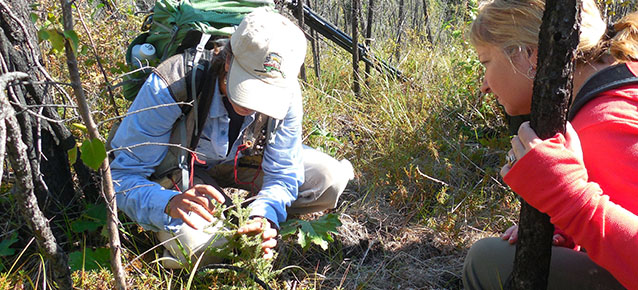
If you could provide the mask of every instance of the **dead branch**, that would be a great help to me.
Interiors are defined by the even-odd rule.
[[[55,88],[63,95],[66,97],[67,101],[73,104],[73,101],[66,91],[60,86],[57,83],[49,74],[47,70],[42,66],[36,57],[38,54],[36,49],[37,45],[32,44],[28,37],[26,43],[30,51],[30,55],[32,58],[32,63],[34,63],[38,69],[50,83],[53,83]],[[25,35],[28,35],[28,30],[24,24],[12,11],[4,2],[4,0],[0,0],[0,5],[7,13],[20,27]]]
[[[20,72],[11,72],[0,76],[0,107],[1,113],[0,118],[6,127],[6,132],[9,139],[7,148],[9,160],[16,176],[16,188],[13,192],[15,198],[20,212],[34,234],[39,247],[43,250],[46,257],[53,265],[54,280],[57,282],[60,289],[72,289],[72,283],[67,255],[58,244],[49,226],[49,222],[39,208],[34,191],[34,186],[32,178],[32,169],[26,153],[27,147],[22,140],[21,128],[15,116],[15,112],[9,103],[5,92],[6,84],[13,80],[27,78],[27,74]]]

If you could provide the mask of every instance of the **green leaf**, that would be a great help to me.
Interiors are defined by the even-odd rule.
[[[106,157],[106,151],[104,143],[95,137],[94,139],[88,140],[88,139],[83,142],[80,148],[81,156],[82,161],[88,166],[94,169],[94,170],[98,170]]]
[[[30,13],[30,20],[34,23],[36,23],[39,18],[37,14],[33,13]]]
[[[86,231],[90,232],[94,231],[100,227],[106,225],[106,205],[102,203],[98,204],[89,204],[86,209],[84,214],[77,220],[73,221],[71,224],[71,230],[76,233],[80,233]]]
[[[77,53],[79,44],[79,38],[77,34],[74,30],[65,30],[63,33],[63,34],[67,40],[68,39],[71,43],[71,45],[73,49],[73,51]]]
[[[338,232],[336,228],[342,225],[336,214],[327,214],[316,220],[311,221],[299,220],[290,220],[284,223],[282,223],[280,232],[283,237],[289,236],[297,232],[297,243],[305,250],[312,244],[318,245],[325,250],[329,247],[329,242],[335,241],[331,234]]]
[[[9,238],[1,241],[0,244],[0,257],[3,256],[9,256],[14,254],[15,253],[15,249],[10,248],[11,246],[12,245],[18,241],[17,234],[15,231]]]
[[[51,44],[53,50],[59,52],[63,52],[64,48],[65,40],[64,36],[57,30],[55,29],[49,29],[48,31],[49,37],[48,41],[49,40]]]
[[[86,133],[88,132],[87,128],[84,124],[80,123],[72,123],[71,125],[81,130]]]
[[[84,253],[80,251],[71,252],[69,255],[69,264],[71,268],[71,271],[75,271],[84,269],[85,271],[94,270],[100,270],[98,269],[109,267],[110,256],[110,252],[108,248],[99,248],[94,251],[86,247]]]
[[[49,38],[49,33],[48,31],[44,29],[40,29],[38,32],[38,37],[41,41],[48,40]]]
[[[297,231],[299,225],[298,220],[287,220],[287,221],[280,224],[280,232],[279,232],[282,238],[285,238],[293,234]]]
[[[310,244],[308,242],[306,238],[306,234],[302,231],[299,231],[298,233],[298,237],[297,241],[298,243],[304,250],[308,248]]]
[[[72,147],[74,148],[72,148],[67,151],[68,155],[69,164],[72,166],[73,165],[77,162],[77,144]]]

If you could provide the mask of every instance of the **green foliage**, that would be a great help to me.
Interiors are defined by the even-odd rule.
[[[103,202],[98,204],[88,204],[87,208],[83,214],[76,220],[71,223],[71,230],[75,233],[81,233],[86,231],[90,232],[94,231],[103,226],[106,225],[106,206]]]
[[[316,123],[309,135],[309,141],[317,145],[317,149],[332,156],[336,154],[339,148],[343,143],[336,136],[326,129],[321,127]]]
[[[262,239],[261,234],[253,235],[238,235],[237,230],[242,226],[249,222],[251,209],[241,206],[244,199],[240,194],[232,194],[232,206],[228,207],[219,204],[215,212],[217,217],[222,220],[225,231],[218,232],[219,238],[227,240],[227,243],[220,247],[210,247],[206,250],[212,254],[225,259],[231,265],[248,271],[255,274],[258,278],[267,283],[273,280],[280,271],[273,271],[273,259],[267,260],[263,258],[263,252],[261,247]],[[222,289],[254,289],[259,287],[253,280],[245,277],[246,273],[239,273],[225,269],[207,269],[204,275],[213,275],[217,283],[216,287]],[[261,222],[267,222],[264,218]]]
[[[321,216],[319,219],[309,221],[297,219],[289,220],[281,224],[281,229],[280,233],[283,239],[284,239],[297,233],[297,242],[304,250],[308,250],[312,244],[320,246],[323,250],[327,250],[329,243],[335,241],[331,234],[337,234],[338,232],[337,227],[341,226],[341,222],[340,222],[337,214],[332,213]]]
[[[88,166],[94,169],[94,170],[98,170],[106,157],[106,151],[104,143],[100,140],[96,138],[84,140],[80,147],[81,157],[82,161]]]
[[[94,250],[88,248],[84,248],[84,251],[74,251],[69,254],[69,265],[72,271],[85,270],[83,271],[98,270],[104,268],[108,268],[110,259],[110,250],[107,248],[98,248]]]
[[[74,52],[77,53],[79,44],[79,38],[77,34],[74,30],[66,30],[63,32],[63,36],[71,43],[71,46]]]
[[[6,239],[2,240],[0,243],[0,257],[13,255],[15,253],[15,249],[11,248],[12,245],[18,241],[17,234],[15,231],[11,236]]]

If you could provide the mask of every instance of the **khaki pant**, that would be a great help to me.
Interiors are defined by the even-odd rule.
[[[299,189],[298,198],[287,210],[288,213],[302,214],[320,211],[336,207],[339,198],[348,183],[354,176],[353,169],[348,160],[339,161],[323,153],[309,147],[303,147],[305,181]],[[156,233],[161,242],[169,241],[164,244],[170,255],[165,254],[163,261],[164,266],[168,268],[181,268],[180,263],[184,264],[186,260],[183,253],[185,252],[194,264],[194,258],[202,258],[199,266],[220,261],[215,257],[201,255],[209,245],[213,247],[222,245],[227,242],[214,233],[221,228],[221,222],[208,223],[197,214],[191,213],[198,226],[209,226],[204,230],[196,230],[184,224],[176,233],[163,231]],[[234,182],[234,164],[224,164],[213,168],[207,172],[203,171],[197,171],[193,183],[200,184],[209,184],[214,186],[219,190],[226,187],[233,187],[255,191],[252,185],[238,184]],[[258,174],[254,181],[254,187],[261,189],[264,171],[258,172],[258,162],[251,162],[248,157],[243,166],[238,166],[238,179],[242,182],[250,182]]]
[[[500,238],[487,238],[478,241],[472,246],[465,259],[463,271],[463,282],[465,289],[503,289],[509,278],[512,270],[516,246]],[[626,289],[620,285],[610,273],[593,262],[585,253],[562,247],[552,247],[550,270],[547,289],[567,290],[572,289]]]

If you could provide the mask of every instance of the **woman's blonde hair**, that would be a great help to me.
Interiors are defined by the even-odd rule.
[[[545,5],[545,0],[489,0],[479,3],[479,13],[470,30],[470,42],[475,46],[492,45],[503,49],[508,56],[517,51],[538,46],[538,38]],[[581,12],[581,23],[580,40],[577,50],[577,60],[584,62],[598,61],[605,54],[610,53],[615,58],[620,61],[638,60],[638,11],[625,17],[613,26],[617,32],[613,35],[608,31],[607,26],[602,19],[598,8],[593,0],[582,0],[583,8]]]

